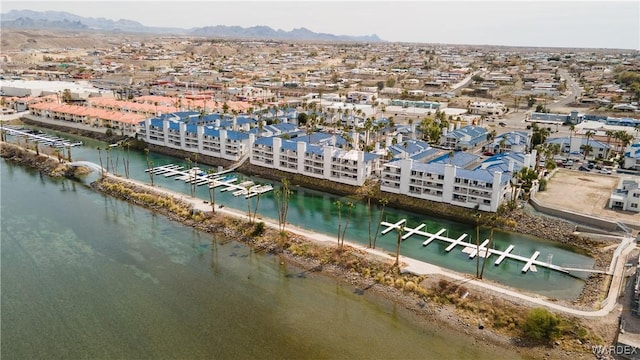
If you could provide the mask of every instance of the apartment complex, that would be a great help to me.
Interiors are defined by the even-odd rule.
[[[318,145],[308,143],[302,140],[304,137],[297,140],[290,140],[277,137],[264,137],[256,140],[252,145],[250,163],[254,165],[336,182],[349,185],[360,186],[373,174],[379,172],[380,160],[378,155],[356,150],[347,151],[336,147],[332,144]]]
[[[140,130],[140,134],[147,143],[201,154],[233,161],[238,161],[247,154],[255,134],[220,128],[213,125],[191,124],[175,114],[145,120]]]
[[[507,200],[510,193],[510,182],[511,174],[499,171],[491,172],[483,169],[475,170],[466,170],[450,164],[436,163],[422,163],[409,159],[399,159],[383,165],[381,179],[381,190],[389,193],[402,194],[421,199],[447,203],[468,208],[476,208],[483,211],[496,212],[503,201]]]

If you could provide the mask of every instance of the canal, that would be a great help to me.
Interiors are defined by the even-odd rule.
[[[580,294],[588,273],[576,273],[577,277],[546,269],[524,273],[520,271],[524,263],[508,259],[496,267],[489,259],[483,277],[508,286],[537,293],[552,298],[572,300]],[[353,200],[300,187],[292,187],[288,222],[321,233],[332,235],[337,233],[338,210],[334,203],[339,200],[344,203]],[[538,259],[562,266],[589,268],[593,266],[594,260],[575,251],[565,245],[526,235],[494,230],[493,248],[504,250],[510,245],[514,245],[513,254],[530,257],[536,250],[540,252]],[[447,243],[435,241],[427,247],[422,247],[423,237],[413,236],[403,242],[401,251],[403,255],[438,265],[456,271],[475,275],[476,262],[458,249],[446,253]],[[465,233],[469,234],[468,239],[475,244],[475,226],[387,207],[384,211],[384,221],[394,222],[406,218],[408,227],[415,227],[423,223],[427,225],[425,230],[435,232],[443,228],[448,229],[444,235],[455,238]],[[149,175],[144,171],[147,167],[145,153],[115,147],[110,150],[109,156],[112,169],[117,164],[119,174],[124,174],[123,159],[128,157],[130,165],[130,177],[150,183]],[[349,241],[367,244],[369,236],[369,217],[366,204],[356,201],[346,236]],[[62,137],[84,141],[85,146],[72,148],[73,161],[84,160],[100,163],[97,146],[102,148],[102,161],[106,164],[106,144],[92,139],[74,137],[66,134],[58,133]],[[216,191],[216,203],[236,209],[247,210],[247,201],[243,196],[237,197],[230,192],[220,192],[220,186]],[[278,216],[273,191],[261,196],[257,213],[276,220]],[[192,190],[190,184],[159,175],[154,177],[155,184],[187,194]],[[177,164],[187,167],[186,159],[179,159],[151,152],[149,159],[154,165]],[[396,233],[391,232],[378,238],[378,247],[391,252],[395,251]],[[279,183],[238,174],[239,179],[250,179],[257,183],[270,183],[278,189]],[[209,195],[206,186],[196,188],[196,196],[208,201]],[[380,209],[374,205],[371,214],[374,232]],[[481,229],[480,235],[481,241],[489,237],[489,229]],[[250,200],[253,207],[257,201],[255,197]],[[198,164],[203,170],[209,167]]]
[[[102,195],[84,184],[66,179],[54,179],[0,159],[0,181],[2,193],[0,226],[1,266],[1,317],[2,359],[291,359],[295,358],[402,359],[473,359],[520,358],[518,353],[491,346],[432,322],[420,322],[400,305],[376,297],[367,292],[359,296],[350,285],[283,264],[277,256],[256,253],[239,242],[199,232],[122,201]]]

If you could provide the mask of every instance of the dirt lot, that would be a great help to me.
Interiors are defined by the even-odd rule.
[[[605,175],[568,170],[563,169],[559,169],[553,176],[548,183],[547,190],[536,194],[536,198],[547,205],[560,209],[565,209],[579,213],[615,220],[623,220],[631,223],[640,221],[640,215],[629,212],[614,211],[607,208],[609,197],[612,191],[617,185],[620,178],[615,175]]]

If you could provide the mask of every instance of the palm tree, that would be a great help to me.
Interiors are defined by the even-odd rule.
[[[275,190],[275,198],[277,206],[280,231],[284,234],[288,211],[290,195],[293,193],[289,188],[289,183],[286,178],[282,178],[281,182],[282,184],[281,189]]]
[[[596,132],[592,130],[588,130],[585,134],[586,139],[587,137],[587,141],[586,145],[588,146],[591,138],[596,134]]]
[[[212,211],[212,214],[215,214],[215,179],[208,187],[209,194],[211,207]],[[206,171],[209,176],[215,173],[215,169],[210,168]]]
[[[397,235],[397,240],[395,256],[395,262],[392,266],[399,266],[399,257],[401,244],[402,240],[402,235],[403,237],[405,227],[404,223],[396,227]]]
[[[479,278],[481,279],[483,278],[483,274],[485,267],[486,262],[489,254],[489,249],[491,249],[493,238],[495,222],[497,218],[494,214],[490,219],[491,221],[491,227],[489,241],[485,255],[483,259],[482,267],[481,269]],[[477,254],[478,257],[481,254]]]
[[[582,158],[586,160],[586,158],[588,155],[593,149],[594,148],[590,145],[582,145],[581,148],[583,151],[583,155],[585,156]]]
[[[153,160],[152,162],[149,158],[149,149],[147,148],[143,151],[145,152],[147,165],[149,176],[150,176],[151,186],[154,186],[154,175],[152,170],[153,166]]]
[[[381,223],[383,219],[385,206],[389,203],[387,198],[383,198],[379,200],[379,203],[381,207],[381,208],[378,221],[376,230],[373,241],[373,246],[371,246],[375,249],[376,248],[376,244],[378,237],[381,224]]]
[[[480,277],[479,266],[479,243],[480,245],[479,238],[480,238],[479,231],[479,227],[482,216],[482,214],[478,211],[476,211],[473,215],[473,216],[476,220],[476,277]],[[476,206],[476,210],[478,207],[480,206]]]
[[[344,246],[344,242],[346,234],[347,229],[349,224],[352,211],[355,206],[353,202],[347,202],[346,205],[348,209],[348,212],[346,218],[345,225],[343,229],[341,241],[341,251]]]
[[[338,244],[338,250],[340,251],[342,250],[341,245],[341,241],[342,217],[342,201],[338,200],[334,202],[334,204],[337,208],[338,212],[338,238],[337,236]]]
[[[101,167],[100,173],[101,171],[101,177],[104,177],[104,169],[102,160],[101,151],[102,150],[100,146],[98,146],[97,149],[99,153],[100,169]]]

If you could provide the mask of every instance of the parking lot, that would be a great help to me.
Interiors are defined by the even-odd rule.
[[[617,185],[620,178],[616,175],[599,174],[594,171],[588,172],[564,169],[559,169],[548,182],[546,191],[536,193],[536,198],[548,206],[560,209],[569,210],[577,213],[600,217],[617,221],[622,220],[628,222],[636,222],[640,219],[640,215],[627,212],[610,210],[607,206],[610,194]]]

